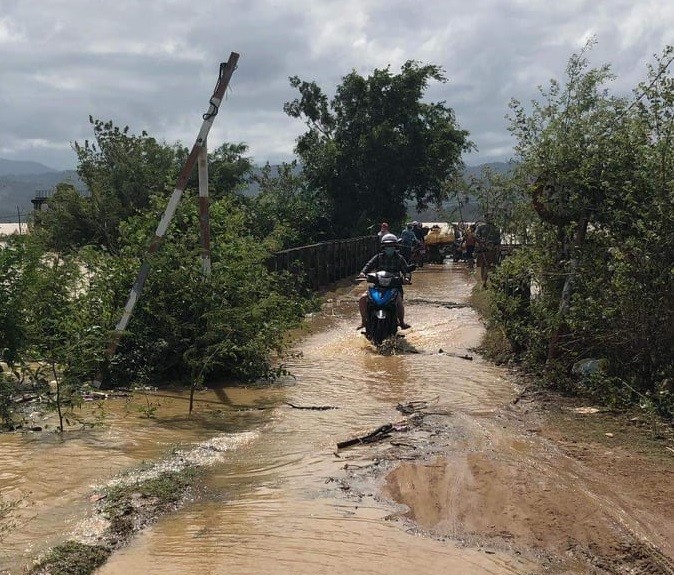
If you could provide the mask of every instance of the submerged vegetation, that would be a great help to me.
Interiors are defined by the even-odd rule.
[[[177,507],[194,486],[199,475],[198,466],[190,465],[180,469],[163,471],[155,476],[136,481],[124,481],[102,489],[99,495],[95,513],[103,518],[107,527],[100,533],[96,533],[96,542],[92,543],[71,539],[50,549],[28,572],[32,575],[50,574],[55,575],[88,575],[104,564],[113,551],[127,543],[133,534],[152,523],[161,515]]]
[[[6,366],[0,382],[0,417],[4,428],[12,425],[10,397],[28,385],[55,385],[56,406],[77,402],[82,385],[94,379],[103,365],[106,386],[158,385],[164,382],[201,382],[223,376],[246,380],[273,377],[281,367],[272,362],[271,354],[283,355],[287,332],[315,305],[309,292],[299,289],[298,279],[268,272],[266,264],[271,249],[285,243],[284,235],[273,227],[261,233],[251,224],[261,217],[255,202],[236,192],[251,170],[243,145],[224,145],[210,155],[214,189],[210,209],[212,243],[210,276],[205,277],[201,270],[198,208],[193,187],[187,190],[170,227],[163,248],[150,257],[151,272],[130,325],[112,361],[105,365],[105,350],[151,238],[185,154],[180,147],[160,144],[145,134],[135,136],[110,124],[92,120],[96,142],[77,146],[79,173],[91,192],[86,198],[67,185],[59,186],[45,211],[38,214],[31,234],[13,238],[0,252],[0,357]]]

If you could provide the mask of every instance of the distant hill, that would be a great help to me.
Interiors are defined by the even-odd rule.
[[[464,172],[464,177],[472,177],[470,176],[480,177],[485,170],[488,169],[497,174],[504,174],[510,172],[513,168],[514,164],[511,162],[491,162],[472,166],[466,166]]]
[[[73,184],[81,193],[87,190],[74,170],[59,171],[48,167],[36,162],[14,161],[0,158],[0,222],[15,221],[17,217],[17,207],[22,214],[26,214],[32,211],[31,199],[35,196],[35,192],[39,190],[53,190],[57,184],[64,182]]]
[[[41,174],[51,172],[56,172],[59,171],[39,163],[30,161],[18,161],[8,160],[0,158],[0,177],[5,176],[9,176]]]
[[[440,210],[433,206],[419,212],[412,202],[408,203],[408,219],[413,221],[428,222],[451,221],[466,221],[471,222],[479,220],[483,217],[475,198],[469,196],[464,204],[460,207],[456,201],[444,202]],[[505,174],[509,172],[513,169],[513,164],[509,162],[493,162],[470,166],[466,166],[464,170],[464,179],[468,180],[481,177],[486,169],[498,174]]]
[[[31,199],[35,196],[35,191],[46,190],[53,190],[57,184],[64,182],[73,184],[80,192],[86,192],[86,188],[74,170],[59,171],[36,162],[7,160],[0,158],[0,222],[14,222],[17,218],[17,206],[23,215],[32,211]],[[447,203],[441,212],[433,209],[417,212],[411,203],[408,210],[411,219],[422,221],[442,221],[460,219],[456,204]],[[512,164],[504,162],[496,162],[465,167],[464,177],[468,178],[472,176],[479,177],[486,167],[497,173],[504,173],[512,169]],[[474,221],[479,215],[475,210],[477,206],[469,201],[463,209],[463,220]],[[253,182],[242,193],[247,196],[255,196],[259,191],[259,186]],[[276,174],[279,166],[272,166],[272,174]],[[262,168],[256,166],[254,173],[259,174]]]

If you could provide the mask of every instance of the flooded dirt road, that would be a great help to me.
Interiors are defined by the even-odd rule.
[[[85,529],[92,485],[106,483],[117,471],[163,457],[170,445],[217,441],[226,448],[209,464],[201,493],[178,511],[164,517],[108,560],[98,574],[257,573],[464,573],[468,574],[559,573],[669,573],[674,527],[671,508],[635,499],[616,481],[565,453],[533,427],[523,400],[514,407],[515,385],[506,372],[483,361],[469,350],[479,343],[483,330],[473,310],[464,306],[475,280],[462,267],[429,266],[415,274],[415,284],[406,289],[407,319],[414,326],[406,335],[403,354],[379,356],[356,331],[356,299],[363,287],[351,286],[337,290],[321,312],[307,320],[308,333],[297,344],[298,355],[287,365],[294,375],[268,387],[228,387],[199,394],[195,416],[188,418],[186,396],[163,393],[105,402],[101,428],[69,433],[64,441],[50,434],[0,436],[0,487],[5,495],[30,495],[19,516],[21,525],[2,542],[0,570],[16,573],[41,550]],[[337,451],[336,443],[403,419],[397,405],[424,401],[424,424],[395,434],[386,442]],[[310,406],[332,406],[331,410],[300,410]],[[660,494],[665,502],[672,488],[664,485]],[[668,478],[666,460],[657,477]]]

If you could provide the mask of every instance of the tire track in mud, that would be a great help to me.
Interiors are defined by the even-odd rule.
[[[601,504],[591,507],[592,498],[586,498],[585,493],[592,493],[583,476],[563,467],[550,467],[535,465],[520,465],[519,478],[498,472],[515,463],[512,458],[501,453],[502,442],[491,452],[476,445],[461,450],[450,444],[452,436],[470,439],[470,432],[459,432],[462,422],[449,423],[445,417],[425,418],[423,427],[428,433],[405,438],[405,451],[385,445],[367,448],[374,465],[349,469],[339,480],[345,493],[357,496],[379,485],[381,497],[400,507],[390,518],[401,522],[407,531],[442,540],[449,539],[467,547],[515,553],[539,564],[545,572],[602,575],[674,575],[674,564],[668,556],[619,518],[623,511],[608,493],[601,495]],[[578,490],[554,490],[555,471],[579,486]],[[498,490],[512,490],[518,496],[503,500],[498,497]],[[574,531],[568,527],[574,523],[579,525],[590,520],[588,527]],[[550,483],[539,490],[534,486],[545,476]]]

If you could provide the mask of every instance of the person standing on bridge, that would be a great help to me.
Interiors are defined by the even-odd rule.
[[[416,235],[413,230],[413,223],[408,223],[402,232],[400,238],[400,252],[407,262],[411,261],[412,252],[414,247],[420,245],[420,243]]]

